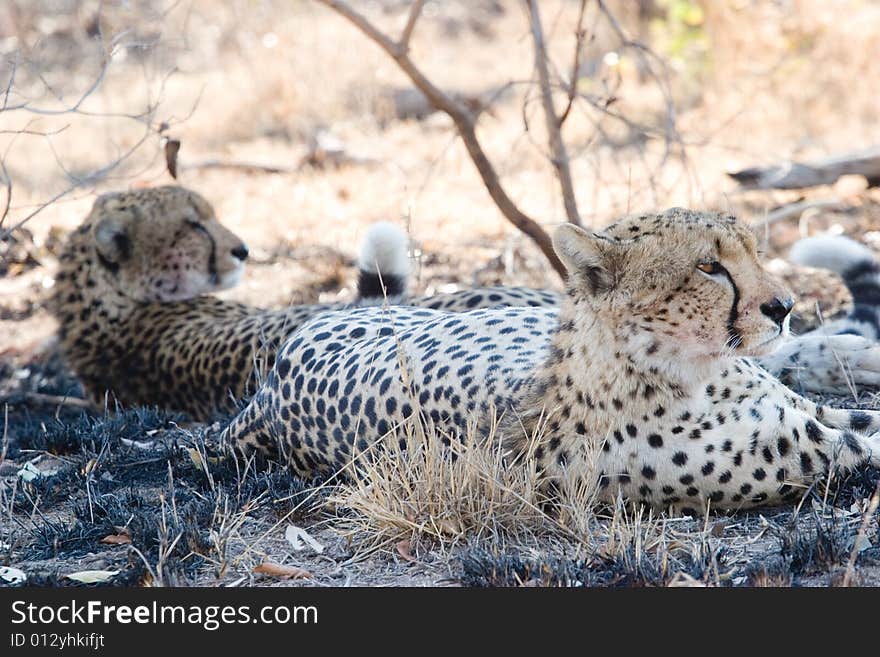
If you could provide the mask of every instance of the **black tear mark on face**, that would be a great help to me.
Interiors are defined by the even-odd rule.
[[[188,222],[193,229],[207,237],[210,245],[210,250],[208,260],[208,271],[211,284],[215,284],[219,282],[219,276],[216,263],[216,242],[213,236],[201,222],[190,220]]]
[[[734,296],[727,322],[727,327],[728,339],[727,343],[733,350],[742,345],[743,341],[742,337],[735,325],[739,316],[738,307],[740,296],[739,290],[731,275],[726,269],[722,268],[722,272],[729,282],[732,288]]]

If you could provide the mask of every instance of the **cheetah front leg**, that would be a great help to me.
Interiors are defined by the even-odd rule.
[[[804,431],[800,438],[798,447],[799,463],[801,475],[805,482],[809,481],[812,473],[816,471],[816,463],[821,464],[821,470],[826,471],[831,468],[846,471],[865,465],[880,466],[880,433],[862,434],[846,429],[837,429],[807,420],[804,424]]]
[[[805,398],[792,394],[789,400],[793,406],[806,414],[811,418],[830,428],[853,431],[863,434],[871,434],[880,432],[880,411],[855,409],[837,408],[817,404]]]
[[[683,441],[679,441],[664,471],[664,491],[670,491],[672,506],[693,511],[710,501],[713,509],[734,509],[794,502],[803,496],[804,490],[829,471],[845,472],[867,464],[880,467],[880,433],[860,434],[848,429],[836,429],[823,424],[808,413],[789,407],[781,420],[770,422],[770,407],[762,407],[759,412],[763,419],[757,421],[751,434],[747,423],[733,433],[727,424],[702,433],[696,439],[693,432]],[[642,476],[654,475],[654,470],[642,468]],[[650,482],[636,482],[636,484],[657,485],[657,476]],[[679,475],[678,480],[668,478],[670,474]],[[681,483],[686,487],[681,497]]]
[[[771,354],[756,359],[757,363],[774,376],[794,388],[809,392],[847,394],[852,392],[854,387],[880,387],[880,344],[858,335],[828,335],[820,333],[812,333],[803,336],[792,338]]]

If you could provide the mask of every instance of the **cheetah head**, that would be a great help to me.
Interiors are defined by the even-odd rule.
[[[789,314],[794,303],[790,292],[761,266],[756,249],[756,240],[751,231],[732,216],[674,208],[655,215],[627,216],[600,232],[589,232],[572,225],[563,225],[554,234],[554,247],[569,271],[569,294],[575,301],[589,304],[598,320],[607,324],[632,357],[642,362],[673,361],[685,368],[726,355],[757,356],[771,351],[788,334]]]
[[[216,219],[212,206],[197,193],[177,186],[161,187],[106,194],[97,199],[83,229],[89,231],[98,269],[104,272],[103,278],[123,295],[141,302],[185,300],[205,293],[233,287],[241,278],[248,249],[243,242]]]

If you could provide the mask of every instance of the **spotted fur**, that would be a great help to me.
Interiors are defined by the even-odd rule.
[[[802,239],[791,248],[790,259],[796,264],[828,269],[840,275],[853,297],[853,305],[845,317],[825,321],[821,326],[795,339],[783,349],[768,358],[767,368],[793,388],[822,393],[850,393],[855,388],[880,386],[880,299],[880,263],[870,249],[844,236],[819,236]]]
[[[243,452],[257,450],[285,460],[301,476],[338,471],[414,414],[447,434],[465,436],[469,425],[501,412],[503,439],[514,452],[522,451],[542,424],[544,440],[531,455],[551,479],[595,478],[604,500],[618,495],[654,506],[693,510],[711,507],[733,509],[793,501],[828,468],[845,469],[865,463],[880,465],[880,413],[822,408],[793,392],[747,358],[764,354],[785,336],[792,301],[787,291],[758,263],[753,235],[732,217],[674,209],[663,213],[625,218],[598,234],[567,225],[557,230],[553,242],[570,275],[561,308],[494,308],[451,314],[423,308],[391,307],[327,313],[309,322],[283,346],[272,371],[250,403],[223,432],[223,441]]]
[[[277,349],[303,322],[324,311],[352,307],[344,304],[310,304],[270,311],[205,295],[234,286],[240,279],[248,252],[245,244],[216,219],[212,206],[197,193],[181,187],[169,186],[107,194],[98,198],[86,219],[69,237],[60,257],[60,266],[49,307],[57,319],[62,353],[96,404],[153,405],[186,413],[195,419],[208,419],[237,411],[274,362]],[[406,238],[400,230],[382,222],[369,229],[359,256],[358,305],[382,303],[388,298],[400,298],[407,285]],[[551,293],[490,288],[408,300],[414,305],[478,307],[487,304],[546,305]]]
[[[808,333],[790,338],[778,346],[776,350],[753,360],[771,374],[800,392],[849,395],[859,389],[880,387],[880,289],[880,265],[869,249],[844,237],[822,237],[803,240],[792,249],[791,257],[794,263],[831,269],[841,275],[853,295],[854,305],[845,318],[831,321]],[[558,307],[565,296],[552,290],[538,290],[520,287],[504,288],[475,288],[437,297],[433,303],[408,299],[403,295],[395,299],[395,303],[430,307],[452,312],[465,312],[479,308],[509,306]]]
[[[61,351],[96,404],[157,405],[186,413],[198,420],[236,411],[241,401],[253,393],[261,376],[271,367],[278,346],[306,320],[323,311],[346,307],[342,304],[303,305],[277,310],[267,310],[204,295],[238,283],[248,254],[245,244],[216,219],[212,206],[197,193],[183,188],[171,186],[107,194],[98,198],[82,225],[70,235],[60,257],[60,266],[49,307],[58,320]],[[371,232],[361,257],[361,280],[368,283],[382,276],[370,268],[385,264],[381,235]],[[399,270],[386,273],[389,293],[400,293]],[[382,295],[360,299],[360,303],[378,303]]]

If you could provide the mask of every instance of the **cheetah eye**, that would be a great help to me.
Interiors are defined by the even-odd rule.
[[[188,219],[187,222],[188,225],[195,230],[207,233],[208,231],[206,227],[200,222],[195,220]]]
[[[716,275],[724,272],[725,268],[717,261],[712,261],[708,262],[704,262],[697,264],[697,269],[706,274],[711,275]]]

